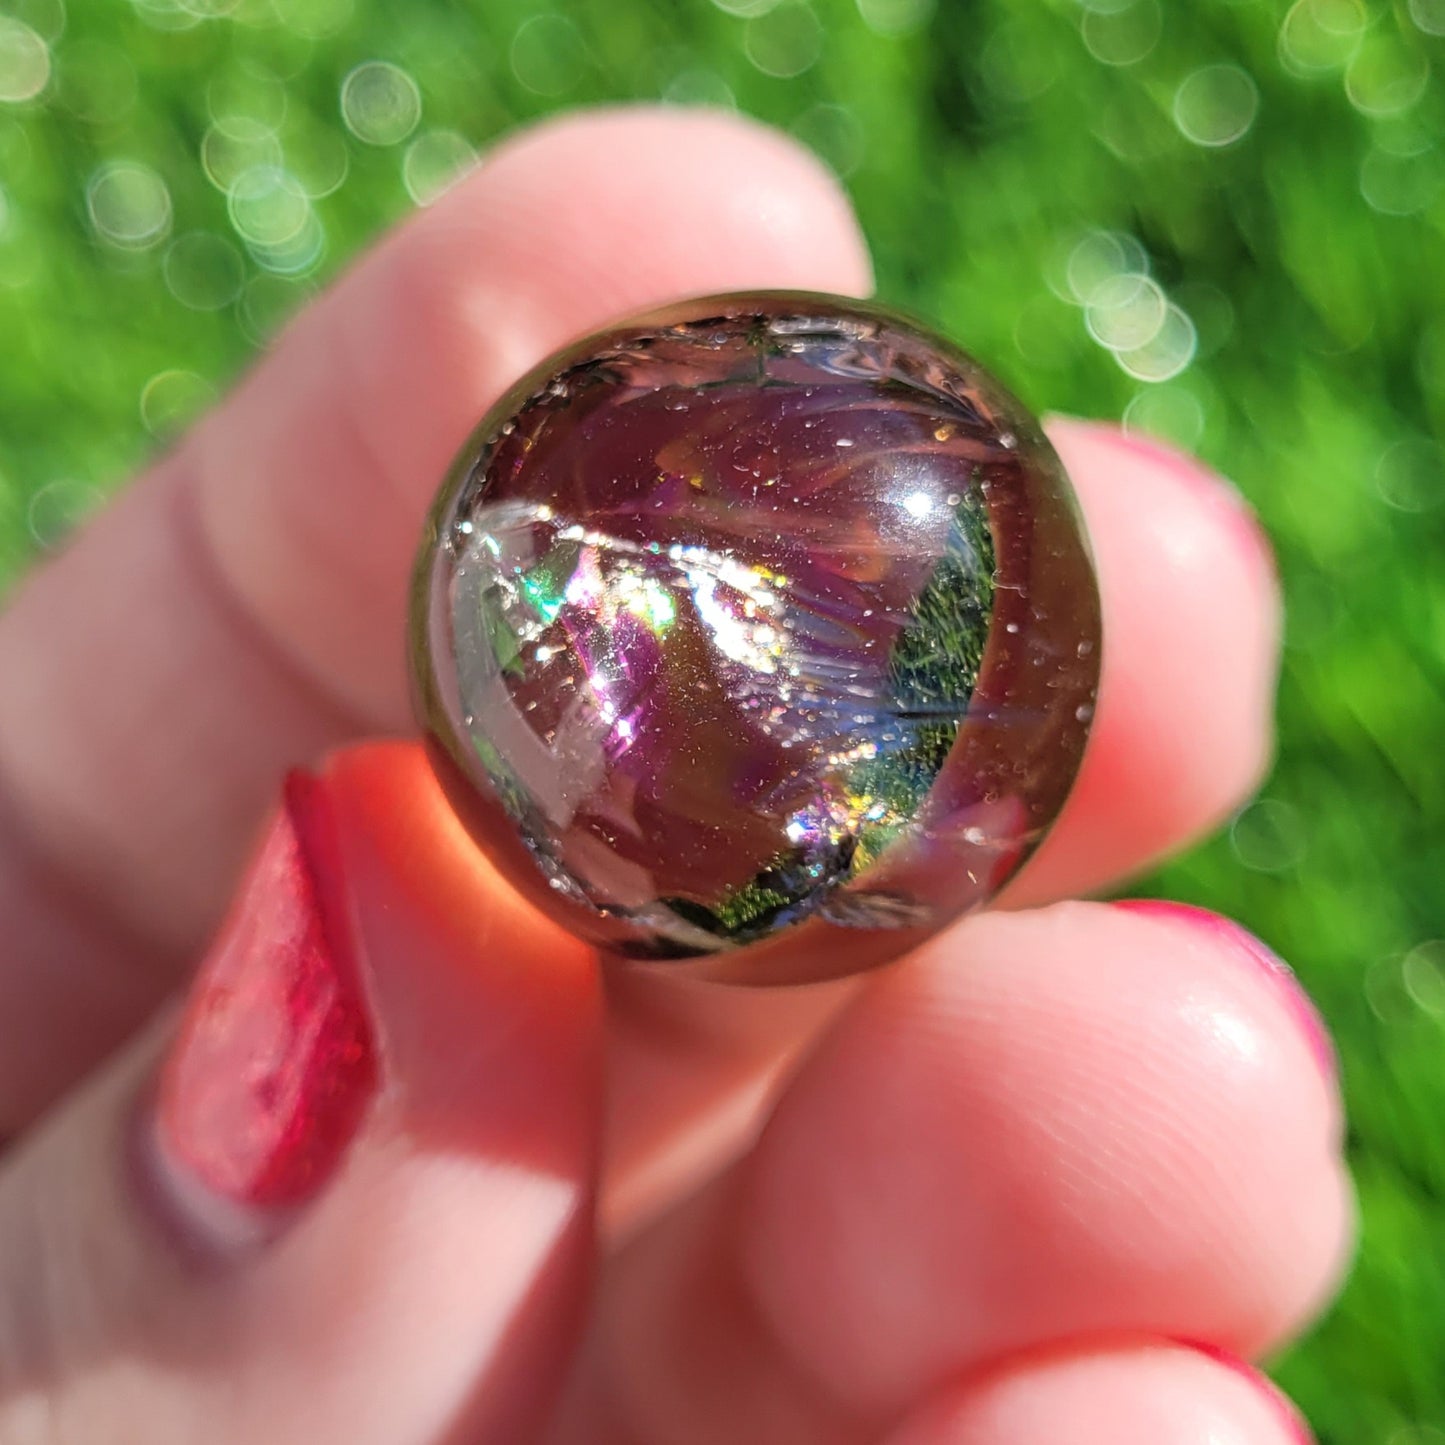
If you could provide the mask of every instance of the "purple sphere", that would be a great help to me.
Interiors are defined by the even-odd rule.
[[[969,358],[891,311],[823,295],[764,293],[697,300],[620,325],[550,358],[496,404],[461,455],[433,511],[418,569],[412,633],[419,708],[438,771],[465,823],[515,885],[572,929],[616,954],[693,962],[694,970],[743,981],[784,982],[841,974],[888,960],[997,892],[1052,824],[1076,775],[1092,715],[1100,661],[1099,595],[1078,507],[1059,461],[1033,419]]]

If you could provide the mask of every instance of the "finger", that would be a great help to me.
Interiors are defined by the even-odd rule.
[[[887,1445],[1094,1445],[1310,1445],[1312,1437],[1293,1406],[1262,1376],[1241,1363],[1173,1345],[1137,1344],[1097,1354],[1083,1353],[1026,1362],[984,1380],[952,1389],[888,1439]]]
[[[642,1441],[675,1438],[684,1418],[711,1422],[689,1445],[738,1440],[809,1445],[869,1439],[946,1381],[1025,1349],[1130,1334],[1187,1338],[1253,1357],[1299,1329],[1335,1285],[1351,1229],[1336,1086],[1298,986],[1246,934],[1212,915],[1070,903],[1039,912],[980,917],[871,983],[784,1095],[757,1148],[734,1172],[633,1243],[605,1279],[587,1376],[574,1403],[578,1417],[611,1415]]]
[[[534,1437],[555,1389],[586,1291],[599,1081],[597,979],[586,951],[518,906],[497,901],[466,845],[410,804],[416,762],[411,752],[376,748],[343,759],[319,782],[293,785],[198,982],[177,1033],[157,1027],[23,1144],[0,1175],[0,1439],[224,1445],[473,1441],[506,1445]]]
[[[1105,425],[1055,418],[1048,431],[1080,493],[1099,570],[1105,624],[1102,678],[1094,724],[1076,786],[1054,830],[1005,897],[1006,906],[1027,906],[1099,888],[1127,876],[1215,827],[1253,791],[1267,766],[1273,739],[1272,713],[1279,652],[1280,604],[1271,551],[1253,516],[1231,486],[1182,453]]]
[[[141,1018],[199,945],[282,771],[356,732],[407,726],[403,631],[408,570],[428,502],[451,456],[490,401],[545,352],[619,313],[690,293],[760,286],[866,290],[868,260],[845,200],[823,168],[789,140],[750,122],[713,114],[640,109],[593,113],[543,125],[504,143],[473,177],[385,242],[304,317],[227,403],[28,586],[0,621],[0,909],[7,927],[0,979],[0,1135],[16,1128]]]

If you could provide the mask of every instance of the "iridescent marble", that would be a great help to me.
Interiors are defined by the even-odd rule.
[[[767,293],[698,300],[618,327],[548,360],[495,406],[462,454],[435,508],[419,565],[412,630],[419,705],[439,772],[469,828],[516,885],[578,932],[625,956],[685,960],[714,975],[764,983],[827,976],[884,961],[993,895],[1044,835],[1073,783],[1093,712],[1100,653],[1099,601],[1087,544],[1067,477],[1035,422],[966,356],[883,309],[819,295]]]

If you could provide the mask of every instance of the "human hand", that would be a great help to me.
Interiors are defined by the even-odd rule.
[[[766,287],[866,292],[869,266],[848,207],[817,165],[775,134],[717,115],[631,110],[570,118],[513,138],[459,188],[389,238],[301,320],[227,402],[20,592],[0,625],[0,1132],[21,1136],[0,1169],[0,1442],[414,1445],[857,1445],[1278,1444],[1300,1429],[1263,1381],[1241,1365],[1300,1329],[1331,1291],[1348,1248],[1350,1214],[1329,1045],[1293,980],[1232,924],[1188,911],[1056,901],[1108,884],[1212,825],[1247,795],[1267,757],[1278,604],[1267,551],[1238,500],[1191,461],[1099,426],[1058,421],[1050,431],[1081,493],[1099,563],[1108,643],[1097,720],[1078,785],[1058,828],[996,908],[874,976],[800,990],[732,991],[637,969],[612,971],[510,895],[453,824],[413,744],[341,752],[276,818],[182,1019],[162,1002],[197,962],[285,768],[360,737],[410,730],[402,636],[410,559],[433,486],[487,402],[553,347],[620,314],[688,294]]]

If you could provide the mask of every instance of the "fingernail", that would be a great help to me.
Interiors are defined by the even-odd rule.
[[[1177,922],[1207,932],[1264,971],[1272,982],[1303,1033],[1325,1076],[1332,1081],[1338,1076],[1338,1057],[1324,1020],[1292,969],[1257,937],[1232,920],[1206,909],[1166,900],[1120,900],[1113,906],[1132,912]]]
[[[1316,1445],[1316,1438],[1310,1426],[1292,1400],[1265,1374],[1238,1356],[1217,1346],[1191,1341],[1181,1341],[1189,1348],[1209,1358],[1218,1364],[1249,1381],[1272,1405],[1290,1440],[1302,1445]]]
[[[326,785],[299,772],[286,781],[282,807],[243,883],[238,898],[197,976],[172,1049],[158,1077],[145,1136],[148,1192],[186,1242],[209,1253],[263,1242],[275,1236],[326,1187],[342,1163],[378,1084],[377,1046],[361,979],[351,912]]]

